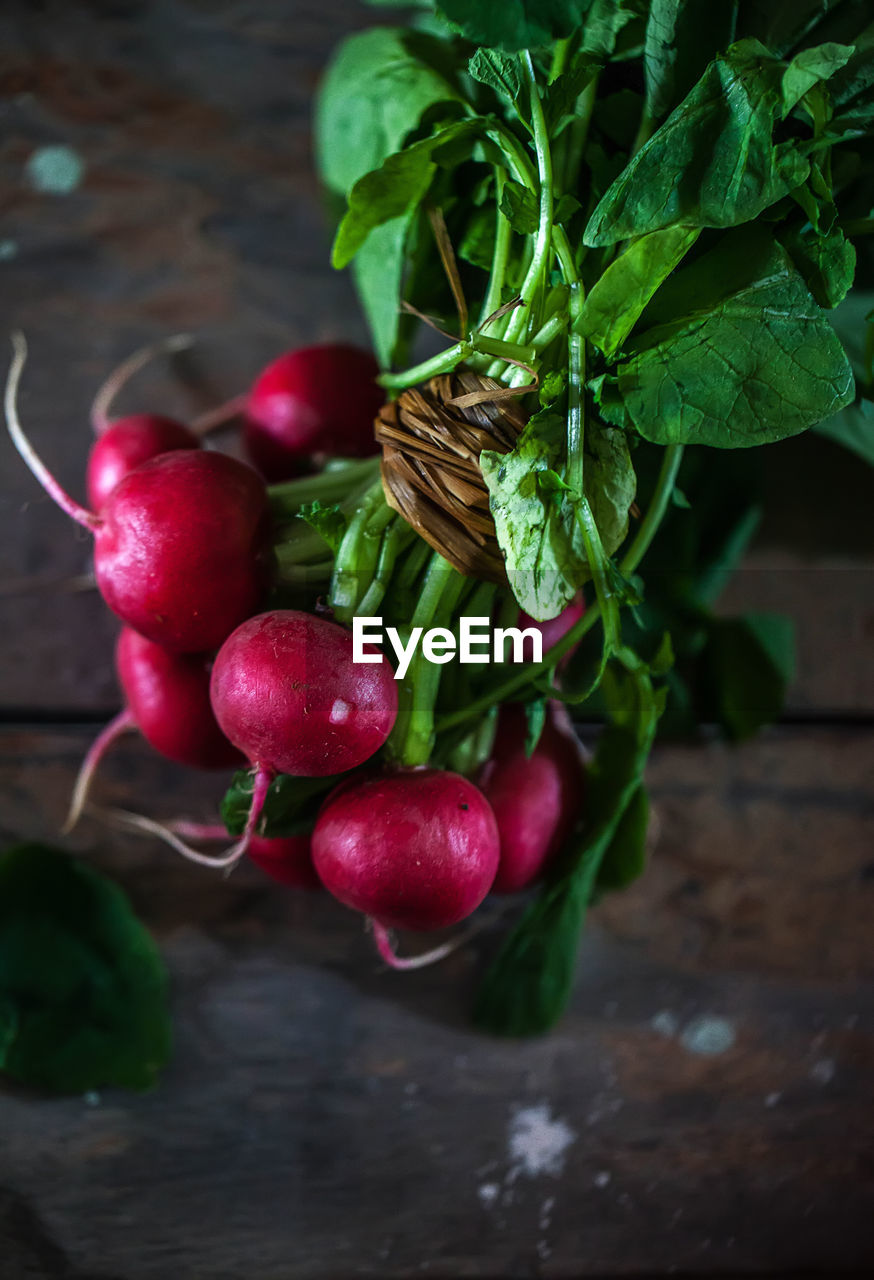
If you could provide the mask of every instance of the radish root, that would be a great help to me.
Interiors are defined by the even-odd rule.
[[[103,524],[100,518],[77,502],[63,489],[55,478],[48,470],[28,440],[20,424],[17,409],[17,399],[20,380],[27,358],[27,343],[23,333],[17,331],[12,335],[13,355],[6,382],[4,406],[8,432],[17,451],[34,476],[46,492],[67,515],[92,533]]]
[[[183,333],[151,343],[140,348],[115,368],[100,387],[93,401],[90,416],[92,427],[96,435],[102,435],[111,424],[109,413],[110,407],[116,396],[131,377],[153,359],[162,354],[171,354],[190,348],[195,340],[192,334]]]
[[[378,952],[381,957],[391,968],[401,971],[408,971],[427,967],[443,960],[470,940],[483,927],[479,923],[465,930],[454,938],[432,950],[410,957],[400,957],[395,952],[390,931],[386,927],[370,917],[367,922],[371,927]]]
[[[103,758],[114,743],[125,733],[137,729],[136,722],[131,711],[126,708],[105,726],[92,743],[85,756],[76,779],[67,816],[61,830],[62,834],[69,834],[77,824],[84,808],[94,776]]]
[[[247,394],[241,394],[207,411],[195,418],[190,427],[194,434],[200,437],[204,436],[241,415],[247,402]]]
[[[251,805],[244,830],[240,838],[222,854],[215,856],[206,855],[192,848],[177,832],[179,827],[195,828],[197,824],[176,823],[164,824],[143,815],[120,809],[100,809],[92,805],[90,809],[118,828],[156,837],[163,841],[187,859],[200,865],[224,869],[228,872],[245,856],[260,819],[273,774],[267,769],[258,769],[255,778]],[[212,838],[192,834],[190,838]]]

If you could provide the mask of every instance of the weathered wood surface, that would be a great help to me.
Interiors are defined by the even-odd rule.
[[[177,1053],[160,1089],[150,1097],[50,1100],[0,1090],[0,1280],[271,1280],[356,1274],[464,1276],[869,1275],[874,1261],[872,886],[874,882],[874,743],[866,731],[846,728],[784,728],[735,753],[718,746],[660,749],[650,771],[660,832],[650,872],[632,891],[603,901],[589,924],[573,1011],[554,1035],[540,1042],[502,1044],[474,1034],[466,1018],[476,973],[492,934],[432,971],[394,976],[377,963],[355,917],[326,901],[277,891],[251,867],[224,881],[148,843],[84,827],[69,843],[121,878],[160,939],[173,976]],[[279,348],[318,337],[364,337],[346,281],[327,269],[328,237],[309,155],[309,103],[320,66],[339,36],[378,13],[348,0],[239,0],[38,6],[10,0],[0,10],[0,282],[5,330],[20,325],[32,341],[21,406],[26,425],[63,482],[81,494],[90,396],[108,369],[140,343],[187,328],[201,335],[195,352],[141,376],[121,405],[190,414],[234,392]],[[59,594],[40,585],[82,573],[89,545],[40,495],[0,432],[0,717],[30,721],[0,731],[0,838],[54,837],[87,733],[45,725],[46,718],[106,713],[118,702],[110,665],[114,626],[94,594]],[[794,716],[849,718],[874,714],[874,527],[870,520],[870,474],[831,445],[807,438],[769,450],[769,513],[760,541],[721,607],[785,609],[799,624],[799,674],[790,699]],[[162,814],[210,814],[220,781],[185,777],[126,742],[107,763],[100,797]],[[84,164],[82,181],[64,196],[35,191],[27,163],[40,146],[68,145]]]
[[[172,973],[177,1048],[159,1091],[142,1099],[113,1091],[97,1099],[39,1100],[13,1089],[0,1096],[0,1185],[8,1194],[6,1235],[24,1258],[35,1223],[71,1267],[36,1274],[139,1280],[226,1280],[355,1274],[465,1276],[863,1273],[874,1264],[871,1074],[874,1067],[874,955],[871,948],[874,744],[864,732],[777,730],[737,754],[719,746],[658,749],[650,772],[659,832],[648,876],[628,893],[607,899],[591,916],[572,1011],[554,1034],[540,1041],[503,1043],[476,1034],[466,1022],[473,983],[493,934],[432,970],[401,975],[385,972],[352,914],[321,898],[279,891],[250,867],[224,880],[146,842],[83,827],[74,842],[122,879],[159,937]],[[83,733],[7,729],[0,737],[1,835],[50,836],[63,810]],[[186,794],[180,777],[130,742],[107,765],[103,801],[146,805],[167,817],[185,810],[207,816],[212,785],[199,780]]]

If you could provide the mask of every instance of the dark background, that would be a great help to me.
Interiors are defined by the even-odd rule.
[[[873,875],[874,559],[870,471],[834,446],[809,437],[766,451],[769,517],[723,607],[785,609],[799,627],[799,669],[784,723],[737,751],[718,744],[658,748],[650,775],[658,827],[652,867],[642,882],[592,913],[573,1009],[554,1035],[533,1043],[499,1043],[474,1034],[466,1019],[479,959],[467,948],[435,970],[401,976],[382,972],[354,916],[329,903],[281,891],[247,868],[225,881],[145,842],[118,838],[87,823],[70,843],[123,881],[162,945],[173,977],[177,1051],[157,1093],[48,1100],[0,1090],[0,1277],[60,1280],[275,1280],[288,1276],[601,1276],[867,1274],[874,1261],[871,1098],[874,1055],[871,913]],[[237,392],[272,355],[306,340],[365,337],[349,285],[327,267],[329,236],[311,163],[309,107],[320,70],[336,40],[379,14],[350,0],[7,3],[0,10],[0,297],[5,331],[21,326],[31,343],[20,411],[33,440],[63,482],[81,496],[91,395],[110,368],[141,343],[185,329],[199,335],[194,352],[141,374],[118,406],[191,414]],[[115,626],[92,591],[73,589],[90,562],[88,542],[43,496],[3,437],[0,449],[0,835],[55,839],[78,762],[91,734],[118,705],[110,657]],[[131,739],[106,763],[99,796],[159,815],[209,816],[222,784],[163,766]],[[82,176],[66,193],[38,190],[40,148],[71,147]],[[551,1168],[522,1160],[511,1135],[527,1120],[543,1140],[573,1138]]]

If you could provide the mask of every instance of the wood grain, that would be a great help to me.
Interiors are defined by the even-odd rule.
[[[479,1036],[467,1022],[473,983],[497,928],[435,969],[400,976],[383,970],[354,916],[323,898],[277,890],[250,867],[225,880],[144,842],[86,826],[73,843],[121,879],[158,935],[173,976],[176,1053],[158,1091],[141,1099],[111,1090],[98,1100],[43,1100],[13,1089],[0,1094],[1,1184],[77,1275],[98,1273],[124,1280],[428,1275],[528,1277],[862,1273],[874,1263],[871,1073],[874,1066],[874,957],[870,945],[874,748],[869,734],[780,730],[734,753],[721,746],[658,749],[650,774],[659,833],[648,875],[629,892],[604,900],[589,920],[572,1011],[553,1035],[534,1042],[501,1042]],[[86,739],[80,731],[7,730],[0,735],[1,836],[51,837]],[[99,797],[167,816],[187,812],[209,817],[213,780],[190,785],[131,741],[108,761]],[[514,1127],[527,1120],[548,1141],[570,1136],[563,1161],[534,1175],[512,1146]]]

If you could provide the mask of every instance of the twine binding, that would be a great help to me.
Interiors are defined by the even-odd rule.
[[[382,447],[381,475],[388,504],[405,518],[427,543],[463,574],[505,585],[506,571],[490,509],[488,491],[478,462],[481,451],[510,452],[528,419],[517,398],[505,398],[506,390],[498,381],[461,368],[408,390],[382,408],[375,423],[375,438]]]

